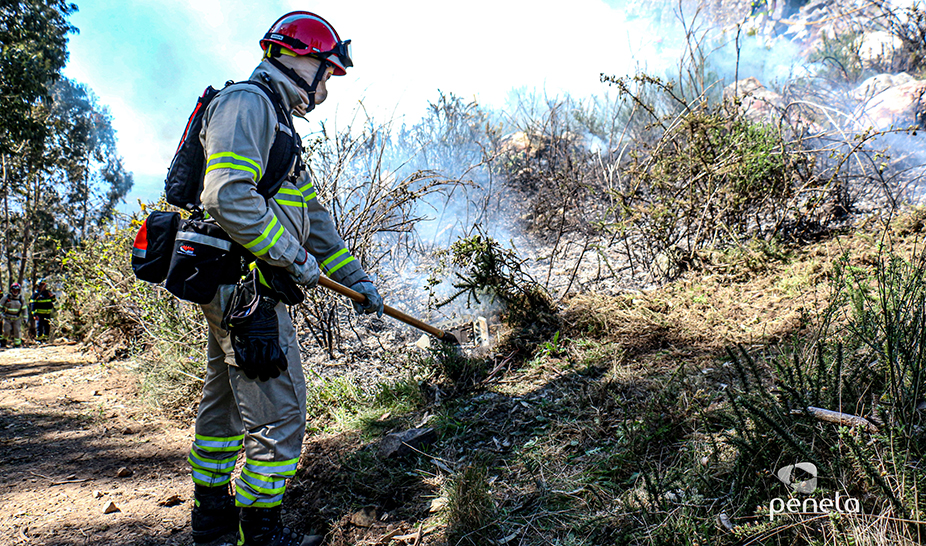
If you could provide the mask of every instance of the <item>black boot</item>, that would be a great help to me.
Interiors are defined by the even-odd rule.
[[[220,539],[225,535],[230,535],[238,529],[238,514],[239,510],[235,505],[234,497],[230,495],[227,486],[209,487],[196,484],[194,491],[194,505],[191,517],[192,534],[194,541],[198,544],[207,544]]]
[[[321,546],[324,537],[317,535],[304,535],[296,533],[282,525],[281,516],[281,508],[277,506],[272,508],[242,508],[241,510],[239,546]]]

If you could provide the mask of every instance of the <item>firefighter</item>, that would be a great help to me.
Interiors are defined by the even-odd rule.
[[[30,315],[35,320],[36,336],[36,341],[46,341],[50,333],[50,320],[54,316],[55,310],[56,297],[47,287],[47,283],[44,279],[40,279],[37,284],[37,288],[33,294],[30,301]]]
[[[9,293],[5,295],[0,300],[0,308],[3,314],[3,338],[0,346],[6,347],[9,342],[14,347],[20,347],[22,342],[21,335],[21,328],[22,316],[25,305],[24,299],[21,293],[21,286],[17,281],[11,284]]]
[[[230,335],[221,325],[235,286],[221,284],[214,300],[202,308],[208,323],[207,372],[195,425],[195,436],[189,457],[194,485],[194,505],[191,522],[196,543],[220,540],[237,529],[239,546],[302,546],[322,544],[322,536],[296,534],[281,524],[281,507],[287,479],[295,474],[302,446],[306,417],[306,388],[295,330],[285,304],[262,301],[262,328]],[[367,296],[365,305],[354,306],[358,313],[383,313],[383,301],[373,283],[339,236],[329,213],[319,202],[307,170],[286,165],[286,172],[298,172],[268,201],[256,192],[257,183],[275,167],[276,135],[290,131],[279,123],[274,103],[255,85],[229,85],[207,106],[200,135],[207,165],[201,198],[205,210],[233,239],[264,264],[284,268],[296,283],[314,288],[321,272]],[[249,78],[271,87],[288,115],[304,116],[327,97],[327,80],[333,75],[344,75],[351,63],[349,46],[326,20],[310,12],[296,11],[279,18],[260,42],[264,57]],[[243,448],[244,464],[231,495],[229,488],[238,455]],[[281,355],[274,366],[261,356],[270,345]]]

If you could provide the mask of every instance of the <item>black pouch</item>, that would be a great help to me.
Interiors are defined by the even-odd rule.
[[[131,263],[135,276],[141,280],[154,283],[161,283],[167,276],[173,254],[175,237],[180,223],[180,214],[176,212],[156,211],[149,214],[136,236],[133,246]]]
[[[279,327],[275,307],[278,301],[261,293],[263,289],[258,280],[258,271],[252,270],[245,278],[239,281],[232,295],[220,325],[229,332],[235,356],[236,365],[243,371],[248,378],[264,381],[277,377],[288,368],[288,363],[279,343]]]
[[[241,276],[241,251],[220,226],[214,223],[192,218],[180,223],[174,243],[172,256],[164,287],[180,299],[202,304],[209,303],[214,297],[220,284],[235,284]]]

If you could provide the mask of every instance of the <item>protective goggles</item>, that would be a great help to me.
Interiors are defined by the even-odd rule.
[[[314,53],[312,54],[323,58],[327,58],[332,55],[336,56],[343,67],[346,68],[353,66],[351,54],[351,40],[348,39],[337,43],[335,47],[331,50],[326,52]]]
[[[353,67],[351,52],[351,39],[346,40],[337,42],[331,50],[325,51],[312,51],[309,55],[325,59],[332,55],[336,56],[338,60],[344,68]],[[296,38],[286,35],[268,32],[265,36],[263,40],[275,40],[285,44],[294,50],[301,51],[311,49],[308,45]]]

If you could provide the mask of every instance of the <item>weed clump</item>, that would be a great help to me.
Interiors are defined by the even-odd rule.
[[[526,260],[521,259],[513,249],[506,249],[495,240],[478,231],[475,235],[458,239],[450,248],[449,253],[442,256],[442,267],[433,273],[428,282],[433,308],[445,307],[465,294],[467,305],[487,303],[501,306],[502,319],[508,329],[503,346],[518,353],[529,352],[533,346],[543,340],[550,339],[559,328],[560,322],[553,300],[546,290],[522,268]],[[447,268],[452,270],[454,279],[451,283],[453,291],[448,297],[439,298],[435,295]]]
[[[486,469],[480,466],[467,466],[453,477],[450,486],[448,509],[449,513],[447,534],[450,544],[469,545],[474,546],[493,543],[492,532],[494,528],[492,523],[495,506],[490,493]]]

